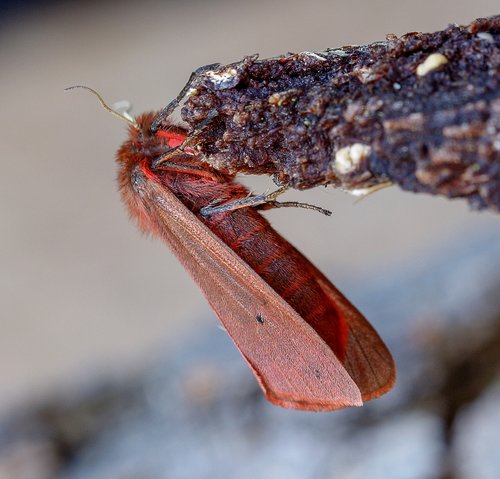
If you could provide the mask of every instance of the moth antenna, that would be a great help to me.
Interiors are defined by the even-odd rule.
[[[98,92],[91,88],[83,85],[76,85],[65,88],[64,91],[68,91],[79,88],[87,90],[94,94],[97,98],[103,108],[115,116],[125,121],[138,130],[139,126],[135,119],[129,114],[130,107],[131,107],[129,102],[119,102],[114,104],[121,107],[125,107],[123,114],[117,111],[106,104],[106,103]]]

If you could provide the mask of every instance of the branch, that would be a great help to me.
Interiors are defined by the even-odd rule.
[[[389,181],[408,191],[467,198],[472,207],[500,210],[500,16],[476,20],[466,27],[452,25],[442,31],[430,34],[409,33],[399,38],[389,34],[386,40],[366,46],[349,46],[317,53],[304,52],[260,61],[255,54],[230,65],[201,70],[194,76],[182,114],[190,129],[196,147],[215,168],[255,174],[273,174],[280,184],[302,189],[328,183],[356,194]]]

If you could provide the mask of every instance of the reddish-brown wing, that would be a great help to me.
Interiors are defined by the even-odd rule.
[[[330,348],[306,322],[258,275],[176,198],[174,194],[146,175],[138,165],[132,172],[136,184],[141,183],[139,196],[146,205],[150,215],[154,220],[163,239],[172,250],[200,287],[230,336],[253,371],[265,395],[272,403],[289,408],[320,411],[333,410],[349,406],[358,406],[362,404],[361,394],[356,384]]]
[[[343,364],[361,392],[364,401],[371,400],[384,394],[392,388],[396,379],[396,371],[393,358],[386,346],[376,331],[364,317],[349,301],[341,292],[334,287],[331,283],[315,266],[317,282],[329,296],[340,312],[346,319],[348,326],[348,339],[346,349],[346,358]]]

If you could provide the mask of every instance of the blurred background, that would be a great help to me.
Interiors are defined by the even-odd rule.
[[[134,104],[133,114],[162,108],[178,93],[195,67],[215,62],[228,63],[257,52],[263,57],[382,40],[387,33],[440,30],[450,23],[467,24],[475,18],[499,13],[497,0],[455,1],[263,0],[0,2],[0,155],[2,163],[0,261],[0,478],[157,478],[230,477],[365,478],[500,477],[499,413],[500,315],[500,223],[497,213],[470,211],[466,203],[386,189],[358,203],[345,194],[328,189],[289,194],[287,198],[317,204],[335,211],[331,219],[303,210],[277,210],[267,215],[278,230],[326,273],[379,330],[398,360],[399,382],[394,392],[359,410],[314,415],[280,410],[264,402],[249,372],[194,284],[163,244],[141,236],[122,207],[115,182],[114,153],[125,137],[125,126],[99,107],[96,99],[83,91],[63,93],[65,87],[80,83],[97,89],[109,103],[126,98]],[[258,193],[273,185],[267,179],[245,180]]]

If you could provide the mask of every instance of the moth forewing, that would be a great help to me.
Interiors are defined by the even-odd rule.
[[[267,398],[273,403],[290,408],[309,410],[331,410],[362,404],[361,394],[358,387],[334,353],[311,327],[270,286],[221,240],[214,234],[164,186],[142,175],[142,197],[154,209],[150,212],[162,237],[201,289],[232,339],[254,373]],[[141,174],[137,168],[133,174]]]

